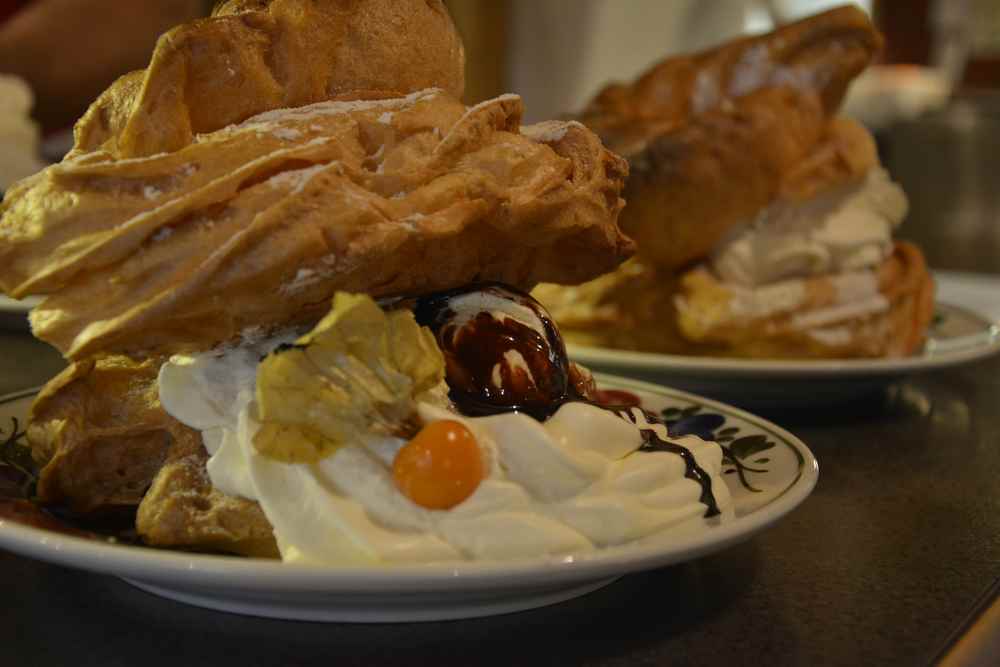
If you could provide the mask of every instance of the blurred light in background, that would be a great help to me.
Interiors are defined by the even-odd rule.
[[[505,91],[517,91],[525,100],[529,122],[580,110],[607,82],[631,80],[652,65],[670,55],[701,50],[742,34],[766,32],[778,24],[844,4],[845,0],[589,0],[510,0],[506,2],[474,0],[446,0],[465,41],[468,61],[467,102],[477,102]],[[871,12],[872,0],[861,0],[854,3]]]
[[[761,0],[757,2],[745,2],[745,14],[744,31],[748,34],[759,34],[767,32],[775,28],[776,22],[787,22],[834,8],[846,4],[855,4],[871,15],[873,0],[813,0]]]

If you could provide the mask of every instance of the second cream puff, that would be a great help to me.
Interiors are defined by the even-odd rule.
[[[550,308],[571,342],[655,352],[766,358],[903,357],[921,348],[933,308],[933,285],[920,249],[892,237],[907,211],[906,195],[880,166],[874,141],[862,125],[836,115],[849,82],[869,64],[882,42],[862,11],[844,7],[791,24],[767,35],[734,41],[704,53],[665,60],[631,85],[613,85],[604,90],[580,117],[631,163],[621,226],[639,243],[638,257],[612,273],[579,287],[541,286],[535,293]]]

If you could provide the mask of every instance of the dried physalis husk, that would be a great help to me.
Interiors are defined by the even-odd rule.
[[[266,457],[289,463],[312,463],[333,454],[338,448],[376,433],[398,434],[413,424],[417,397],[441,384],[444,378],[444,359],[430,330],[420,327],[409,310],[383,311],[370,297],[339,292],[334,297],[332,310],[310,333],[268,355],[257,368],[256,419],[262,424],[254,438],[255,448]]]

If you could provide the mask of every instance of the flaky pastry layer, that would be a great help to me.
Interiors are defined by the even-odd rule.
[[[676,270],[705,257],[732,228],[739,225],[777,197],[834,188],[857,177],[875,162],[873,143],[847,121],[831,121],[851,80],[868,65],[882,41],[864,13],[855,7],[843,7],[799,21],[764,35],[736,40],[699,54],[674,57],[663,61],[630,85],[612,85],[602,92],[579,119],[600,135],[605,144],[628,159],[631,169],[624,196],[628,204],[621,217],[622,229],[636,240],[643,260],[662,269]]]
[[[232,0],[218,3],[212,17],[181,25],[160,37],[148,68],[123,76],[96,100],[76,126],[73,155],[101,150],[123,159],[179,150],[193,141],[197,134],[214,131],[268,110],[307,105],[356,90],[385,90],[403,94],[431,87],[439,87],[460,98],[464,87],[464,53],[462,43],[442,0],[355,0],[347,3],[324,0]]]
[[[74,364],[48,383],[34,402],[27,436],[34,458],[42,467],[37,489],[38,502],[65,508],[83,516],[137,508],[136,530],[147,543],[158,546],[179,546],[263,556],[278,555],[270,524],[257,503],[223,494],[212,487],[205,468],[208,457],[200,433],[181,424],[163,410],[157,393],[157,376],[163,357],[137,361],[119,355]]]
[[[627,166],[581,124],[553,122],[521,129],[522,100],[509,94],[469,109],[441,90],[426,90],[401,98],[327,102],[259,114],[243,123],[203,135],[176,152],[122,161],[97,152],[64,161],[13,188],[0,209],[0,288],[12,295],[49,294],[31,315],[34,333],[74,360],[100,353],[146,354],[206,349],[244,334],[319,319],[336,290],[382,295],[414,294],[452,288],[480,280],[494,280],[525,288],[543,281],[578,283],[613,268],[634,251],[616,224]]]

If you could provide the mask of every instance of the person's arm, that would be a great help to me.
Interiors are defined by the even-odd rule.
[[[38,0],[0,27],[0,72],[18,75],[30,83],[37,99],[33,114],[46,129],[57,129],[70,125],[104,89],[120,75],[146,66],[158,36],[177,24],[208,14],[211,3],[201,0]]]

